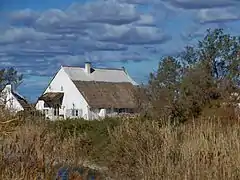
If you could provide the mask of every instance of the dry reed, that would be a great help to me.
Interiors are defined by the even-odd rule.
[[[142,179],[146,180],[161,179],[212,179],[220,180],[223,179],[240,179],[240,134],[239,123],[228,125],[211,120],[207,121],[203,120],[197,124],[191,123],[175,127],[168,125],[161,127],[156,121],[146,121],[142,122],[138,121],[125,121],[121,126],[116,128],[114,132],[111,133],[111,155],[107,162],[109,170],[109,174],[115,179]]]
[[[66,167],[69,169],[69,173],[70,179],[76,177],[86,179],[88,174],[83,175],[79,173],[70,171],[75,167],[81,168],[87,166],[92,167],[88,160],[88,152],[89,148],[86,149],[87,146],[85,144],[86,141],[84,135],[75,137],[60,139],[57,133],[53,131],[48,127],[48,123],[42,122],[36,122],[36,124],[32,123],[26,123],[23,125],[17,126],[12,133],[6,136],[2,136],[2,140],[0,142],[0,179],[9,180],[18,180],[22,179],[25,180],[40,179],[45,180],[50,179],[52,180],[58,174],[58,170],[62,167]],[[91,168],[85,168],[85,172],[86,171]]]
[[[91,160],[91,152],[97,153],[101,161],[93,163],[106,166],[108,170],[97,169],[103,173],[107,172],[108,176],[115,180],[137,180],[141,179],[145,180],[162,179],[218,179],[240,179],[240,135],[239,122],[229,123],[222,123],[213,118],[195,121],[178,126],[164,125],[160,125],[158,121],[139,120],[140,119],[133,119],[123,120],[121,124],[117,126],[113,129],[109,129],[109,138],[105,148],[98,150],[99,145],[93,144],[86,133],[76,135],[64,138],[60,138],[58,133],[52,130],[46,122],[26,123],[11,127],[13,133],[4,135],[0,143],[1,148],[0,155],[0,179],[12,180],[17,179],[35,179],[38,177],[45,180],[55,177],[60,167],[80,167],[92,165]],[[79,176],[79,174],[75,172],[70,173],[69,179],[88,179],[88,167],[83,175]],[[98,179],[106,179],[102,177]]]

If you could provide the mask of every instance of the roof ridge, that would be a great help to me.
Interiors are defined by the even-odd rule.
[[[74,66],[66,65],[62,65],[63,69],[64,67],[73,68],[83,68],[85,67],[78,66]]]
[[[106,70],[124,70],[121,68],[95,68],[93,69]]]
[[[126,81],[121,82],[117,82],[103,81],[97,81],[93,80],[89,81],[88,79],[88,81],[84,80],[72,80],[73,82],[77,82],[92,83],[99,83],[114,84],[129,84],[134,85],[130,82],[124,82]]]
[[[98,68],[92,67],[90,67],[94,69],[105,70],[125,70],[122,68],[113,68],[109,67],[105,68],[104,67],[102,68],[96,67]],[[74,66],[62,65],[63,69],[64,67],[71,68],[80,68],[84,69],[84,67],[78,66]]]

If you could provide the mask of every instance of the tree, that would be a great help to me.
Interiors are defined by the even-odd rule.
[[[156,74],[150,74],[149,89],[152,94],[152,104],[155,110],[161,114],[167,114],[168,117],[175,119],[185,120],[190,117],[198,117],[203,109],[211,104],[214,100],[225,100],[230,97],[232,93],[238,93],[240,82],[240,38],[224,33],[222,29],[218,29],[212,30],[208,29],[204,38],[195,46],[186,46],[180,57],[176,58],[172,57],[167,57],[161,60]],[[165,111],[167,106],[170,111]]]
[[[231,36],[229,34],[225,34],[222,29],[218,29],[212,30],[208,29],[206,35],[203,40],[198,42],[198,47],[194,48],[190,51],[187,49],[184,56],[182,58],[183,61],[193,62],[195,68],[201,68],[208,78],[208,80],[211,79],[213,84],[212,85],[217,87],[217,90],[228,94],[234,92],[236,92],[240,84],[240,60],[239,56],[240,48],[240,41],[239,37]],[[194,57],[193,55],[192,51],[194,53]]]
[[[151,99],[152,105],[155,113],[156,111],[158,115],[163,116],[167,118],[172,115],[172,113],[175,108],[175,102],[177,98],[178,94],[179,87],[181,80],[181,76],[182,68],[179,62],[174,58],[169,56],[165,58],[164,58],[160,61],[158,69],[156,73],[155,74],[151,73],[150,75],[149,86],[149,94],[151,94]]]
[[[16,88],[21,84],[23,79],[23,75],[18,73],[17,70],[16,70],[12,67],[10,68],[4,68],[0,70],[0,89],[3,89],[7,84],[11,84],[12,85]]]

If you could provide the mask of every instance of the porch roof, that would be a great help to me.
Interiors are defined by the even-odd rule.
[[[60,92],[48,92],[44,94],[40,97],[39,96],[39,100],[42,100],[48,104],[56,104],[61,103],[62,99],[63,99],[64,93]]]

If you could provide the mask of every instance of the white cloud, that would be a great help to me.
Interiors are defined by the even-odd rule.
[[[139,19],[139,14],[136,10],[134,5],[129,4],[125,3],[120,3],[116,0],[109,0],[105,1],[97,1],[92,3],[88,3],[83,6],[78,4],[74,4],[67,9],[66,13],[70,15],[72,17],[78,17],[82,20],[93,22],[97,22],[113,24],[123,24],[130,23]]]
[[[134,24],[142,26],[150,26],[155,25],[155,20],[153,16],[148,14],[142,14],[144,15],[140,15],[140,19],[134,23]]]
[[[235,0],[162,0],[163,2],[168,3],[172,6],[176,8],[187,9],[196,9],[213,8],[217,8],[231,6],[239,5],[239,1]]]
[[[41,14],[36,20],[36,24],[39,25],[45,26],[55,24],[59,23],[58,24],[64,23],[64,22],[69,20],[69,16],[66,13],[59,9],[52,9],[48,10],[42,13]]]
[[[60,38],[60,36],[58,35],[51,35],[44,32],[40,32],[35,30],[36,29],[24,27],[22,28],[17,28],[11,27],[13,28],[8,29],[0,35],[0,44],[16,43],[23,42],[36,41],[50,39],[56,39],[56,40]]]
[[[216,8],[212,9],[205,9],[199,10],[198,15],[198,19],[200,23],[211,23],[218,22],[216,23],[223,22],[238,20],[240,19],[240,14],[237,12],[232,8]]]
[[[126,25],[119,27],[114,26],[110,25],[105,25],[102,30],[103,34],[100,36],[96,34],[95,33],[95,38],[96,38],[101,41],[108,42],[116,42],[120,44],[128,44],[132,45],[145,44],[160,44],[165,42],[171,38],[167,36],[166,36],[164,32],[158,28],[154,27],[144,26],[134,26],[130,25],[126,26]]]

